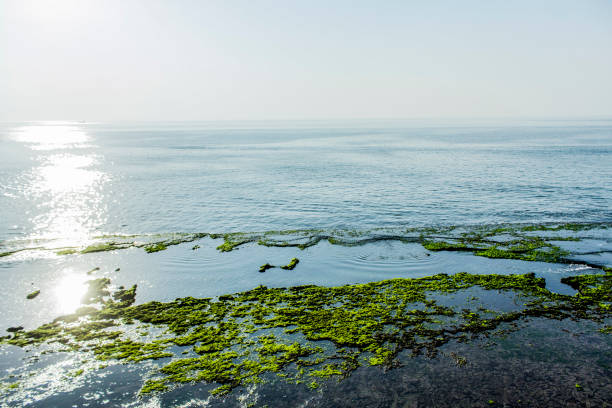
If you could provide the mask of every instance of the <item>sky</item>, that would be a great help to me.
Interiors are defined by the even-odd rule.
[[[612,117],[612,0],[465,1],[249,0],[192,1],[188,0],[0,0],[0,121],[59,120],[109,121],[152,120],[257,120],[383,118],[491,118],[522,117],[555,118]]]

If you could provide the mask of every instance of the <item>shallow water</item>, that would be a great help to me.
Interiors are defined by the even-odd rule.
[[[583,240],[554,242],[570,252],[576,265],[478,257],[466,252],[431,252],[419,243],[380,238],[383,226],[394,233],[415,227],[498,224],[557,223],[571,222],[606,223],[612,222],[612,122],[541,121],[496,123],[404,122],[339,122],[116,124],[54,123],[5,124],[0,127],[0,251],[36,248],[0,258],[0,274],[3,282],[0,300],[0,328],[24,326],[27,331],[77,309],[89,278],[110,277],[113,287],[138,285],[136,303],[172,300],[179,297],[210,297],[249,290],[256,286],[283,287],[308,284],[335,286],[446,273],[499,274],[536,273],[551,291],[571,295],[576,291],[559,281],[565,276],[600,272],[579,262],[612,266],[612,229],[594,229],[572,233]],[[259,405],[332,406],[487,406],[488,399],[511,406],[524,406],[511,396],[518,392],[537,406],[572,404],[598,406],[612,399],[608,380],[612,361],[610,337],[587,324],[536,320],[525,323],[534,330],[521,330],[483,350],[482,344],[447,344],[442,351],[466,356],[471,365],[458,368],[448,356],[408,358],[404,367],[384,372],[378,367],[361,368],[342,383],[326,382],[319,391],[272,381],[265,385],[238,390],[225,400],[208,397],[209,384],[186,385],[162,395],[141,399],[137,393],[156,362],[133,365],[112,364],[98,371],[99,362],[78,353],[54,353],[33,358],[14,346],[0,347],[0,376],[3,384],[19,381],[17,390],[0,389],[3,404],[42,406],[245,406],[252,401]],[[148,254],[141,248],[59,256],[55,252],[62,247],[84,248],[103,234],[135,234],[134,241],[154,239],[154,234],[285,230],[290,229],[342,230],[371,242],[356,246],[334,245],[326,240],[308,249],[267,247],[249,243],[225,254],[216,249],[224,240],[207,237]],[[293,256],[301,260],[293,272],[275,268],[259,274],[260,264],[286,265]],[[525,367],[532,373],[533,388],[526,392]],[[513,303],[499,297],[491,301],[502,309]],[[553,360],[572,349],[572,357],[563,361]],[[42,292],[33,300],[25,299],[35,288]],[[585,389],[579,394],[573,387],[579,381]],[[558,232],[538,232],[542,236],[559,236]],[[72,376],[82,366],[87,370],[84,375]],[[462,296],[447,301],[461,305]],[[523,347],[534,342],[535,350]]]

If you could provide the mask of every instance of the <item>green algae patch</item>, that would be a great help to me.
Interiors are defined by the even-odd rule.
[[[79,250],[76,248],[63,248],[55,252],[60,255],[65,255],[77,253],[85,254],[112,251],[130,248],[142,248],[148,253],[152,253],[162,251],[168,248],[168,247],[198,240],[210,235],[206,233],[174,233],[176,234],[136,235],[108,235],[96,236],[95,239],[102,240]],[[28,248],[21,250],[43,249],[45,248]],[[18,250],[6,254],[8,255],[20,251]]]
[[[18,389],[20,385],[19,382],[14,382],[16,383],[0,383],[0,390],[4,389],[9,390],[14,390]]]
[[[288,270],[292,270],[296,267],[299,262],[299,259],[297,258],[292,258],[290,262],[286,265],[280,267],[281,269]]]
[[[68,255],[78,253],[78,250],[74,248],[66,248],[68,249],[64,249],[57,251],[56,250],[56,254],[61,256],[64,255]]]
[[[84,372],[84,369],[79,369],[70,374],[71,377],[77,377],[81,376]]]
[[[124,360],[134,362],[139,362],[145,360],[153,360],[168,357],[172,357],[173,353],[164,352],[167,346],[158,342],[148,343],[142,343],[129,340],[117,340],[116,342],[103,344],[95,348],[94,355],[100,360],[104,361],[113,359],[118,360]]]
[[[563,231],[570,233],[595,229],[606,229],[608,224],[564,224],[555,226],[541,225],[535,225],[519,227],[515,226],[498,227],[494,228],[485,226],[477,228],[469,229],[459,235],[455,235],[445,238],[432,239],[426,236],[421,236],[421,243],[425,249],[432,251],[456,251],[469,252],[473,255],[495,259],[509,259],[538,262],[559,263],[577,263],[602,269],[603,265],[593,264],[588,262],[570,259],[571,251],[563,250],[552,242],[557,241],[580,241],[580,238],[573,236],[538,236],[531,234],[532,232]]]
[[[275,268],[275,266],[268,263],[265,264],[260,266],[259,268],[259,272],[264,272],[268,270],[268,269]]]
[[[36,298],[40,293],[40,290],[34,290],[36,291],[30,293],[25,297],[29,300]]]
[[[467,246],[463,243],[454,243],[442,241],[435,241],[423,240],[423,247],[428,250],[433,251],[471,251],[474,249]]]
[[[485,257],[556,263],[578,263],[598,267],[604,266],[569,259],[571,253],[560,248],[554,241],[580,241],[582,238],[570,234],[583,233],[593,230],[604,230],[612,227],[610,223],[558,223],[556,224],[507,224],[495,225],[426,227],[401,229],[397,228],[380,228],[362,231],[352,230],[297,230],[220,234],[208,234],[213,239],[223,238],[224,242],[216,248],[222,252],[230,252],[246,244],[253,244],[269,247],[290,247],[305,249],[316,245],[323,241],[335,245],[351,247],[387,240],[408,243],[421,243],[425,249],[433,251],[449,251],[466,252]],[[551,232],[558,233],[554,237]]]
[[[142,246],[147,253],[153,253],[165,250],[169,247],[201,239],[209,235],[210,234],[204,233],[196,233],[194,234],[175,234],[170,238],[158,241],[156,241],[143,245],[135,243],[132,243],[132,245],[137,247]],[[197,244],[196,247],[200,247]]]
[[[247,236],[246,234],[240,233],[235,233],[231,234],[223,234],[224,243],[215,248],[221,252],[228,252],[232,251],[242,245],[256,241],[254,237]],[[210,234],[211,238],[218,238],[221,237],[217,234]]]
[[[137,287],[112,289],[109,278],[91,280],[81,308],[73,314],[62,316],[31,331],[16,330],[0,340],[4,344],[34,349],[44,345],[88,353],[100,361],[117,361],[127,364],[139,364],[145,361],[156,362],[153,376],[142,385],[141,393],[163,392],[181,384],[204,382],[214,384],[213,395],[223,395],[236,388],[265,381],[271,376],[315,388],[323,381],[345,378],[361,366],[378,366],[392,368],[398,365],[400,356],[436,355],[441,347],[451,342],[462,342],[519,329],[516,323],[526,319],[586,319],[603,324],[612,316],[609,306],[612,302],[612,272],[564,278],[564,282],[578,291],[572,296],[547,291],[545,280],[532,274],[506,275],[441,274],[417,279],[395,279],[334,287],[308,285],[285,288],[256,287],[248,291],[220,296],[216,299],[187,297],[168,302],[151,302],[134,305]],[[451,294],[471,295],[473,290],[488,291],[494,296],[513,296],[524,302],[516,310],[500,311],[485,309],[470,301],[458,307],[445,305],[440,299]],[[457,365],[463,360],[451,354]]]
[[[29,248],[21,248],[8,251],[0,252],[0,258],[5,257],[7,257],[15,254],[18,253],[26,251],[37,250],[46,249],[42,247],[31,247]]]
[[[217,247],[216,249],[220,251],[221,252],[229,252],[240,245],[239,243],[235,242],[229,242],[227,241]]]
[[[457,251],[470,252],[477,256],[535,261],[570,263],[569,254],[553,243],[557,241],[579,241],[585,238],[590,231],[600,232],[612,228],[612,223],[579,223],[517,224],[437,226],[408,228],[400,227],[384,227],[365,230],[307,229],[281,230],[257,232],[209,233],[175,233],[132,235],[102,235],[94,237],[98,242],[83,248],[49,248],[39,247],[14,249],[0,253],[0,257],[7,256],[23,251],[38,250],[51,250],[63,255],[74,253],[84,254],[132,248],[142,248],[149,253],[162,251],[172,246],[201,239],[207,237],[224,241],[215,248],[221,252],[230,252],[238,249],[244,245],[251,244],[269,247],[288,247],[303,250],[317,245],[321,242],[348,247],[358,246],[381,241],[394,241],[406,243],[421,243],[425,249],[433,251]],[[194,245],[191,249],[197,249],[200,245]]]
[[[125,246],[116,244],[117,243],[112,242],[108,242],[106,243],[102,243],[91,245],[87,247],[80,251],[81,254],[110,251],[125,248]]]
[[[161,242],[162,243],[157,243],[149,245],[144,246],[144,250],[148,253],[152,253],[162,251],[167,249],[167,245],[165,243]]]

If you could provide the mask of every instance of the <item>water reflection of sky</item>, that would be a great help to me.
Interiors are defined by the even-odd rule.
[[[64,123],[46,123],[24,126],[13,130],[11,139],[29,148],[32,153],[32,166],[21,179],[23,183],[20,190],[34,207],[29,219],[33,227],[31,238],[59,240],[58,246],[79,245],[89,238],[95,229],[105,222],[105,208],[103,202],[103,188],[109,177],[99,169],[102,157],[96,152],[92,137],[81,127],[76,124]]]

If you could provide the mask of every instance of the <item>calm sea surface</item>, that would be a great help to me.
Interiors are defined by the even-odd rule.
[[[610,221],[612,210],[612,121],[536,121],[499,123],[407,122],[301,122],[112,124],[54,123],[3,124],[0,128],[0,239],[33,238],[77,238],[100,233],[216,232],[309,228],[335,228],[366,229],[384,226],[468,224],[507,222],[585,221]]]
[[[509,223],[612,222],[612,120],[592,121],[405,121],[154,123],[24,123],[0,125],[0,251],[13,254],[0,257],[0,331],[21,325],[28,331],[79,308],[89,279],[109,277],[112,290],[138,284],[136,304],[186,297],[208,297],[252,289],[257,286],[340,285],[459,272],[512,274],[532,272],[546,279],[546,288],[569,295],[575,291],[560,281],[561,277],[602,271],[586,266],[476,257],[468,253],[426,251],[420,243],[372,239],[357,247],[334,245],[326,240],[305,250],[248,245],[224,254],[215,248],[224,241],[208,237],[148,255],[141,247],[85,254],[57,254],[63,247],[83,248],[103,236],[131,235],[135,241],[160,234],[211,232],[215,233],[307,229],[360,231],[362,239],[376,229]],[[318,391],[276,381],[235,391],[227,400],[210,398],[208,384],[188,384],[149,399],[138,396],[143,383],[165,360],[132,364],[109,362],[104,368],[87,352],[36,355],[14,346],[0,346],[0,406],[67,407],[125,407],[280,406],[329,407],[348,406],[495,406],[486,401],[510,402],[503,406],[564,406],[603,406],[612,400],[612,339],[591,322],[533,320],[509,336],[467,344],[447,344],[437,358],[418,357],[396,370],[363,367],[341,383],[331,381]],[[581,242],[565,241],[558,243],[584,262],[612,266],[612,228],[584,231]],[[258,273],[261,264],[285,265],[292,257],[300,257],[299,266],[291,272],[277,268]],[[448,363],[457,352],[470,362],[464,368]],[[25,299],[35,289],[41,292],[35,299]]]

